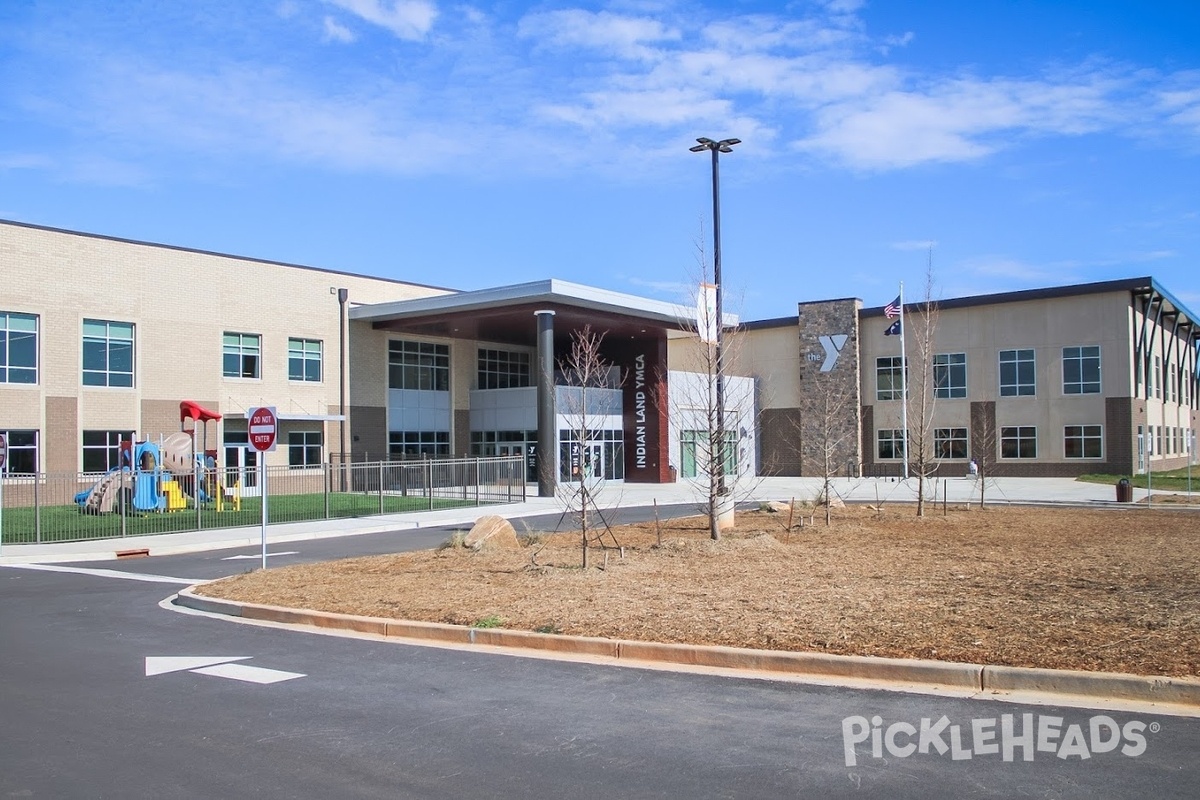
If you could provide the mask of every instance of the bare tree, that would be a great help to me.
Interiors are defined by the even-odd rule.
[[[567,512],[576,514],[580,527],[583,569],[589,567],[589,545],[594,542],[604,547],[605,532],[619,546],[604,518],[603,511],[597,501],[597,493],[604,476],[595,474],[599,464],[593,461],[592,453],[598,430],[599,404],[595,402],[603,389],[617,389],[620,381],[613,379],[615,367],[601,356],[601,345],[605,334],[595,333],[588,324],[572,333],[570,350],[558,365],[566,383],[564,415],[570,439],[568,444],[570,481],[560,484],[560,496],[565,502]],[[595,524],[596,519],[600,519],[601,527]]]
[[[812,459],[821,467],[821,500],[826,510],[826,529],[832,521],[834,490],[833,479],[837,475],[848,445],[859,439],[858,425],[847,425],[846,421],[853,418],[857,411],[858,398],[854,393],[839,389],[839,385],[829,381],[817,401],[819,418],[815,436],[809,435],[806,446]]]
[[[679,440],[681,456],[689,461],[678,466],[686,472],[694,471],[704,492],[702,509],[709,519],[710,538],[719,540],[722,530],[733,528],[735,500],[752,488],[738,483],[738,479],[753,458],[749,445],[757,423],[752,380],[735,376],[741,350],[741,336],[735,328],[724,329],[720,354],[710,336],[724,321],[716,319],[715,307],[703,301],[710,276],[701,238],[696,245],[699,276],[694,304],[697,311],[692,340],[673,346],[671,360],[674,372],[666,397],[652,398],[669,418]],[[723,386],[724,404],[718,402],[718,382]]]
[[[971,456],[976,468],[976,479],[978,483],[980,508],[985,508],[985,494],[988,481],[993,480],[992,469],[996,462],[997,447],[999,443],[998,432],[995,420],[995,407],[994,402],[971,403]]]
[[[938,455],[935,451],[934,411],[936,402],[935,379],[935,355],[938,308],[933,298],[934,287],[931,248],[925,277],[923,301],[915,315],[915,324],[911,325],[913,347],[909,356],[914,362],[915,369],[908,370],[909,378],[906,382],[908,410],[908,451],[905,455],[918,481],[917,516],[924,516],[927,484],[938,468]],[[910,328],[907,314],[903,326]],[[910,331],[906,330],[901,333],[907,337]],[[916,392],[912,384],[915,376]]]

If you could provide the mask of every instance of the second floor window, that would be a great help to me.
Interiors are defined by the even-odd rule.
[[[949,399],[966,398],[967,391],[966,357],[964,353],[953,353],[949,354],[935,354],[934,359],[933,370],[935,390],[935,397],[943,399]]]
[[[134,383],[134,325],[130,323],[85,319],[83,323],[82,356],[82,384],[88,386],[132,387]]]
[[[0,312],[0,383],[25,384],[36,384],[38,379],[37,374],[37,337],[38,319],[36,315],[5,312]]]
[[[477,384],[479,389],[494,389],[526,387],[531,386],[530,353],[522,351],[512,351],[489,349],[479,349],[478,354]]]
[[[297,338],[288,338],[288,358],[289,380],[305,382],[322,382],[322,341]]]
[[[449,349],[448,345],[423,342],[394,340],[389,342],[388,363],[388,386],[392,389],[449,391]]]
[[[1064,394],[1097,394],[1101,392],[1100,346],[1080,346],[1078,347],[1064,347],[1062,352],[1063,388]],[[1156,358],[1156,370],[1155,383],[1157,396],[1160,383],[1159,370],[1159,363]]]
[[[1033,349],[1016,349],[1014,350],[1000,350],[999,355],[999,392],[1001,397],[1034,396],[1036,391],[1035,353]]]
[[[904,388],[902,365],[903,361],[900,356],[894,357],[881,357],[876,359],[877,385],[877,400],[896,400],[901,399]]]
[[[261,344],[261,337],[256,334],[225,332],[223,338],[223,373],[224,377],[245,378],[260,378]]]

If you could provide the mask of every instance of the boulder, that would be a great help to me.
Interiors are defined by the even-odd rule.
[[[492,548],[515,549],[519,548],[519,544],[514,527],[509,521],[499,515],[488,515],[478,519],[463,541],[464,547],[477,551]]]
[[[768,501],[765,505],[765,509],[768,511],[778,513],[785,513],[791,511],[791,503],[780,501]]]

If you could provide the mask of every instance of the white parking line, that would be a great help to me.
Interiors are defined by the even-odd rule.
[[[78,574],[155,583],[165,583],[181,585],[194,585],[210,582],[206,580],[117,571],[113,570],[42,564],[9,564],[0,566],[4,568]]]

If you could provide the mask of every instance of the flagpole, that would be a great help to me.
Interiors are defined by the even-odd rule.
[[[906,325],[904,321],[904,306],[903,283],[902,280],[899,284],[899,311],[901,355],[901,398],[902,402],[901,413],[903,452],[903,478],[907,481],[909,477],[909,457],[908,438],[907,405],[908,396],[907,389],[907,363],[905,342],[906,338]]]

